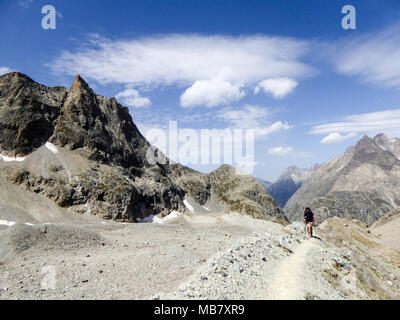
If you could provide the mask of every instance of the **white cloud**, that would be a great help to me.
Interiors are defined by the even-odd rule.
[[[281,131],[285,131],[290,129],[294,127],[290,125],[286,122],[278,121],[274,123],[268,126],[267,126],[256,128],[256,136],[268,136],[269,134]]]
[[[230,107],[222,109],[217,113],[217,118],[221,119],[233,126],[241,128],[252,128],[261,126],[262,123],[267,121],[270,114],[268,108],[246,104],[241,109],[235,109]]]
[[[334,132],[336,133],[331,133],[325,137],[319,142],[322,144],[333,144],[340,143],[350,138],[357,136],[358,135],[354,133],[350,133],[346,135],[341,135],[340,133]]]
[[[277,78],[264,80],[260,82],[257,86],[254,91],[255,94],[258,94],[261,88],[265,93],[271,94],[275,99],[281,99],[285,97],[287,95],[294,90],[294,89],[298,84],[294,79],[286,78],[284,77],[280,77],[282,78]]]
[[[75,52],[65,51],[49,65],[54,71],[60,73],[65,72],[72,75],[78,73],[85,77],[103,83],[124,83],[155,85],[167,85],[172,84],[189,85],[199,80],[208,80],[220,77],[232,83],[257,83],[264,79],[280,77],[299,77],[308,75],[313,71],[311,67],[299,60],[308,52],[309,42],[288,38],[261,36],[244,36],[234,37],[218,35],[214,36],[198,35],[184,35],[176,34],[156,37],[151,37],[128,40],[109,40],[97,35],[91,35],[91,46],[84,45]]]
[[[309,49],[310,44],[306,41],[301,41],[291,38],[260,36],[239,36],[235,37],[219,35],[176,34],[133,39],[117,40],[106,39],[97,34],[93,34],[82,46],[75,51],[65,51],[51,62],[48,66],[57,74],[81,75],[85,78],[96,81],[102,84],[114,83],[127,85],[153,87],[168,86],[189,87],[184,93],[181,100],[183,105],[191,105],[204,104],[210,106],[222,104],[240,99],[244,94],[243,89],[253,87],[264,79],[287,78],[299,78],[308,76],[315,72],[313,68],[301,61]],[[208,98],[209,93],[213,94],[214,98]]]
[[[293,158],[305,158],[310,157],[313,155],[311,153],[307,152],[295,152],[293,148],[289,146],[290,147],[276,147],[268,149],[268,154],[274,156],[281,156]]]
[[[233,101],[241,99],[245,94],[244,92],[240,90],[240,86],[234,85],[228,81],[218,78],[208,80],[201,80],[197,81],[182,94],[180,98],[180,102],[182,107],[191,107],[200,105],[204,105],[208,107],[214,107],[220,105],[224,105],[228,104]]]
[[[139,92],[139,91],[136,90],[131,88],[132,89],[127,89],[123,91],[118,93],[116,96],[117,99],[120,99],[121,103],[128,106],[133,107],[147,107],[151,105],[151,103],[150,99],[146,97],[142,97]]]
[[[283,156],[287,155],[294,150],[293,149],[292,147],[273,147],[275,148],[271,148],[268,150],[268,154],[278,156]]]
[[[244,105],[241,109],[225,108],[221,110],[217,113],[217,118],[222,119],[230,125],[237,128],[254,129],[256,138],[264,138],[273,133],[288,130],[293,127],[286,122],[278,121],[271,124],[269,120],[270,111],[266,108],[258,106],[248,105]]]
[[[0,67],[0,75],[2,75],[8,73],[12,71],[10,68],[6,67]]]
[[[371,83],[385,87],[391,87],[400,88],[400,23],[394,26],[379,33],[369,34],[351,41],[347,40],[341,41],[333,47],[331,59],[335,66],[337,72],[352,76],[358,76],[364,82]]]
[[[313,127],[309,133],[314,134],[348,133],[376,133],[391,130],[398,131],[400,127],[400,109],[391,109],[393,110],[388,110],[376,112],[352,115],[345,117],[343,121],[324,124]]]

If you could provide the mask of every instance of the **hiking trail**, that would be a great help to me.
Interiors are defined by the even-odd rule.
[[[268,290],[271,299],[282,300],[304,299],[304,290],[305,286],[303,284],[304,274],[306,271],[307,257],[310,251],[318,245],[318,240],[314,238],[310,238],[297,246],[292,255],[283,259],[278,263],[273,280],[267,290]]]

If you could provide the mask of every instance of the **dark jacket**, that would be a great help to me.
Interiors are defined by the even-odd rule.
[[[311,222],[315,219],[314,218],[313,219],[314,215],[312,211],[308,212],[305,211],[304,213],[304,217],[306,220],[306,222]]]

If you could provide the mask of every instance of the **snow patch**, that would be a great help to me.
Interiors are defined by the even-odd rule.
[[[46,142],[45,145],[48,150],[55,154],[59,153],[58,152],[58,148],[53,144],[49,142]]]
[[[194,212],[194,208],[190,205],[186,199],[184,200],[183,201],[184,205],[192,212]]]
[[[153,221],[153,223],[163,224],[169,222],[178,218],[178,217],[183,214],[174,210],[170,214],[163,218],[160,218],[156,216],[154,216]]]
[[[0,157],[3,161],[8,162],[16,161],[20,162],[25,160],[25,157],[10,157],[0,154]]]
[[[16,222],[4,220],[0,220],[0,225],[11,226],[13,226]]]

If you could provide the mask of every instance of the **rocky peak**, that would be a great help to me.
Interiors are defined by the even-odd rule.
[[[18,72],[11,72],[1,76],[0,79],[4,82],[8,81],[16,83],[19,82],[25,82],[27,81],[32,83],[33,82],[34,82],[30,77],[22,73]]]
[[[390,139],[383,134],[378,134],[373,140],[378,146],[385,150],[387,150],[393,153],[396,157],[400,159],[400,139],[396,138]]]
[[[385,134],[381,133],[377,135],[373,138],[373,141],[379,145],[385,145],[389,143],[390,143],[390,141]]]
[[[296,166],[291,166],[286,169],[281,175],[278,180],[286,180],[290,179],[297,184],[302,182],[307,179],[317,170],[318,170],[319,166],[318,164],[317,164],[312,167],[308,169],[302,168],[300,168]]]
[[[357,143],[355,147],[356,147],[356,150],[362,150],[366,152],[372,152],[376,150],[376,145],[373,140],[366,135],[364,135]]]
[[[69,92],[79,92],[77,91],[84,92],[94,94],[92,90],[84,79],[83,80],[79,74],[75,76],[74,81],[71,87],[70,88]]]
[[[51,140],[55,144],[68,148],[72,150],[80,149],[86,157],[92,160],[108,164],[120,165],[126,168],[135,167],[141,167],[146,164],[145,157],[149,145],[147,141],[140,133],[134,124],[130,115],[126,108],[122,106],[113,98],[108,98],[96,95],[84,80],[77,74],[60,111],[60,115]]]
[[[66,93],[65,89],[61,87],[50,88],[39,84],[33,81],[30,77],[18,72],[11,72],[0,77],[0,152],[13,156],[23,156],[28,154],[45,143],[52,134],[55,122],[58,116],[60,106]]]
[[[391,170],[394,165],[396,164],[400,165],[399,159],[391,152],[383,149],[372,139],[365,135],[364,135],[362,139],[357,143],[354,149],[354,153],[350,162],[349,167],[355,167],[364,163],[368,163],[376,165],[386,170]],[[382,135],[381,138],[385,138]]]

